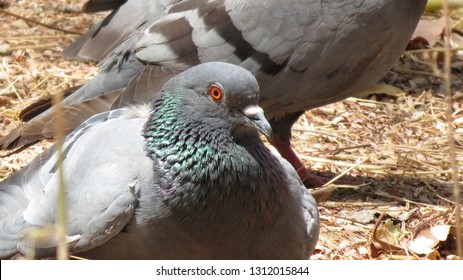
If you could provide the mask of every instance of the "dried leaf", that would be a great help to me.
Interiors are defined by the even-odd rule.
[[[378,212],[377,210],[368,210],[358,211],[344,210],[346,209],[339,211],[339,216],[345,218],[356,221],[362,223],[366,223],[364,224],[371,222],[375,220],[375,214],[379,213]]]
[[[433,251],[440,242],[441,241],[445,241],[448,237],[451,226],[447,225],[437,225],[430,228],[425,229],[419,232],[419,233],[410,243],[408,248],[417,254],[429,254],[433,252]]]
[[[382,241],[386,242],[391,245],[397,246],[402,238],[406,235],[401,229],[399,224],[394,224],[394,222],[390,220],[385,223],[384,224],[379,226],[376,233],[376,238],[377,238]]]
[[[409,247],[410,250],[417,254],[428,254],[432,252],[434,247],[440,242],[436,239],[429,236],[419,236],[410,242]]]
[[[431,231],[434,237],[439,240],[442,241],[443,241],[447,240],[450,230],[452,227],[449,225],[437,225],[432,227],[431,226]]]

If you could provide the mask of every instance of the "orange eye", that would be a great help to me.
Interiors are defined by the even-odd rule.
[[[221,88],[217,86],[211,86],[209,90],[209,93],[213,100],[216,101],[221,101],[223,97],[223,92]]]

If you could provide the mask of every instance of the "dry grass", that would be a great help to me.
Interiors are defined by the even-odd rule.
[[[377,87],[375,91],[388,93],[370,95],[367,99],[353,98],[307,112],[293,128],[293,144],[301,158],[315,171],[328,176],[338,174],[355,165],[349,174],[366,184],[356,187],[339,185],[329,199],[319,205],[322,223],[321,237],[312,259],[453,259],[455,254],[455,237],[453,212],[456,206],[453,199],[452,172],[447,133],[446,102],[443,96],[443,82],[436,74],[436,67],[441,64],[440,56],[433,57],[432,52],[419,50],[407,53],[383,81],[389,85]],[[1,63],[0,68],[0,137],[18,125],[17,116],[19,111],[38,97],[45,96],[82,83],[90,79],[99,70],[94,64],[77,61],[67,61],[61,58],[60,51],[77,36],[8,15],[1,15],[0,20],[1,29],[8,31],[0,40]],[[69,0],[47,1],[15,1],[6,9],[11,12],[67,30],[82,32],[102,15],[83,15],[79,13],[79,5]],[[463,60],[460,51],[453,56],[452,90],[454,97],[451,123],[456,141],[456,159],[460,167],[458,180],[462,183],[463,140]],[[51,141],[45,141],[19,154],[0,158],[0,179],[19,169],[50,145]],[[437,229],[436,225],[449,225],[443,241],[437,241],[433,251],[427,254],[415,254],[409,247],[409,241],[424,235],[430,228]],[[463,46],[461,36],[455,35],[454,47]],[[463,30],[461,22],[457,29]]]

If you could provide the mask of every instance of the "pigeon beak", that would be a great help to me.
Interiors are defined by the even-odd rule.
[[[254,125],[257,130],[268,138],[271,139],[273,135],[273,132],[270,124],[267,120],[264,115],[263,109],[260,107],[256,105],[251,105],[246,107],[243,111],[243,112]]]

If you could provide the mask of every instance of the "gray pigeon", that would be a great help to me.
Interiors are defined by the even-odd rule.
[[[272,133],[271,127],[257,103],[259,98],[258,84],[252,74],[243,68],[228,63],[212,62],[194,67],[171,79],[156,97],[151,110],[145,105],[114,110],[92,117],[66,137],[64,144],[64,171],[68,195],[68,239],[71,254],[96,259],[308,259],[318,241],[319,219],[316,203],[304,186],[295,170],[287,161],[271,153],[260,140],[258,131],[269,137]],[[0,183],[0,258],[8,258],[18,254],[29,254],[33,245],[26,237],[31,229],[55,223],[58,174],[57,169],[57,155],[52,148],[36,158],[27,166]],[[47,246],[36,248],[36,257],[46,257],[53,252],[56,244],[51,241]]]
[[[252,72],[258,80],[261,90],[259,105],[263,108],[275,134],[270,141],[293,166],[307,185],[320,186],[327,180],[309,173],[291,148],[291,126],[306,110],[341,100],[357,93],[378,82],[390,69],[403,52],[421,16],[427,0],[296,0],[292,1],[280,0],[183,0],[128,0],[119,9],[72,47],[66,54],[102,57],[101,47],[111,49],[114,42],[118,44],[101,63],[101,73],[64,100],[63,104],[67,109],[64,119],[66,132],[71,131],[90,115],[131,104],[143,103],[151,100],[154,92],[161,88],[164,82],[177,73],[198,64],[210,61],[222,61],[242,66]],[[35,142],[44,137],[53,137],[52,110],[48,110],[36,116],[37,111],[32,110],[26,119],[32,119],[2,139],[0,145],[1,149],[12,149]],[[135,31],[131,21],[143,22]],[[141,11],[131,8],[141,4],[147,8]]]

